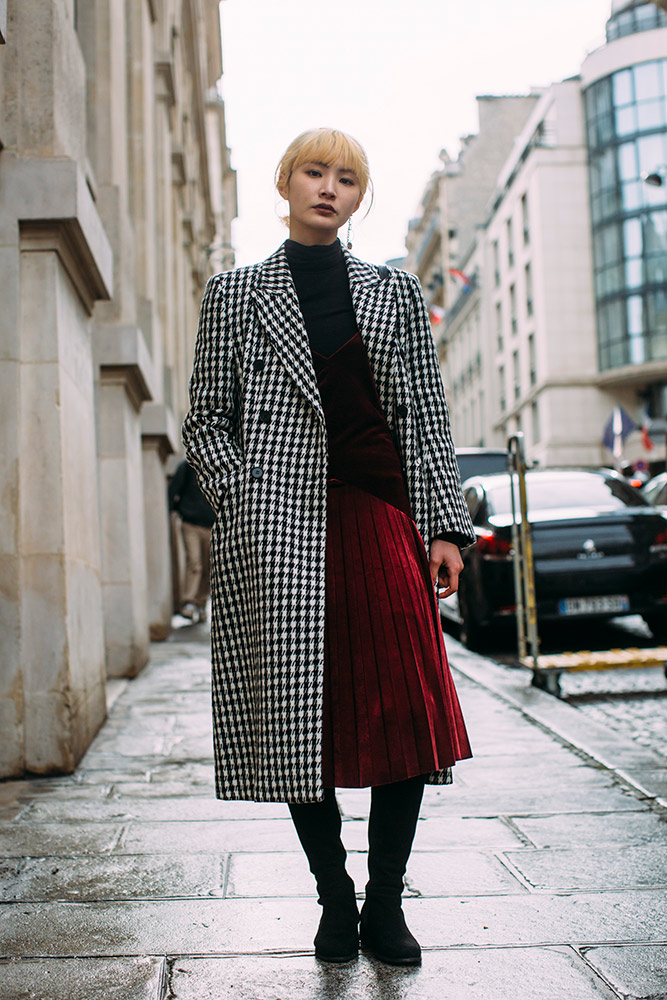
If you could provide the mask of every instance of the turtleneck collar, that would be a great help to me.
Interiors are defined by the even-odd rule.
[[[344,261],[342,246],[338,238],[332,244],[318,245],[304,245],[287,238],[284,244],[286,255],[290,266],[296,266],[300,271],[305,270],[321,271],[340,266]]]

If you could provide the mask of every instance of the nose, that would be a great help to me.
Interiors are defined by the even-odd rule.
[[[332,174],[328,172],[322,176],[320,193],[323,198],[335,198],[336,194]]]

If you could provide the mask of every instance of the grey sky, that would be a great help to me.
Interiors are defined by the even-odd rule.
[[[303,0],[225,0],[221,5],[224,70],[223,85],[233,166],[238,170],[239,216],[233,227],[238,264],[250,263],[269,254],[285,238],[286,230],[277,219],[281,203],[272,185],[275,166],[288,141],[305,128],[323,125],[342,128],[356,136],[368,151],[375,188],[375,202],[368,217],[354,227],[354,252],[363,258],[379,262],[402,254],[408,220],[414,215],[426,181],[439,164],[438,153],[444,146],[452,157],[457,154],[460,136],[477,130],[475,94],[521,93],[577,73],[586,52],[602,43],[611,0],[414,0],[330,0],[326,3]]]

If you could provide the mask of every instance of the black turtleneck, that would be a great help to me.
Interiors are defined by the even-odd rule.
[[[350,339],[358,330],[351,297],[347,268],[340,240],[335,240],[332,244],[307,246],[289,239],[284,244],[288,263],[291,271],[309,339],[311,350],[326,357],[331,355]]]

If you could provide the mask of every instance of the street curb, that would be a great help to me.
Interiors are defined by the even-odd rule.
[[[667,809],[667,798],[664,791],[664,779],[661,787],[655,783],[655,773],[667,777],[667,759],[654,751],[643,748],[629,738],[583,715],[574,707],[531,685],[531,671],[523,667],[505,667],[469,650],[451,636],[445,635],[450,668],[488,690],[519,711],[530,720],[610,772],[642,798]]]

